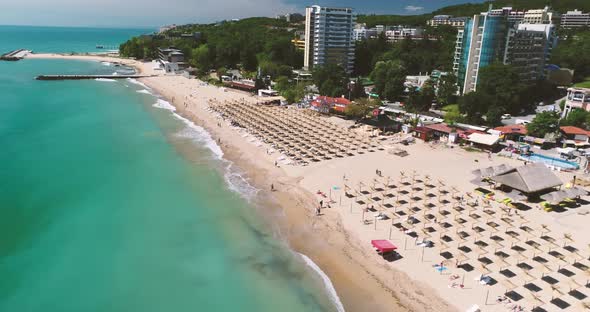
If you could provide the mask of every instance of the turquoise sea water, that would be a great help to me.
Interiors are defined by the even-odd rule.
[[[35,52],[60,52],[64,53],[75,52],[104,52],[113,47],[117,48],[122,43],[134,36],[151,33],[156,29],[120,29],[98,28],[80,28],[58,27],[20,26],[6,26],[0,25],[0,54],[21,48],[31,50]],[[95,45],[103,45],[106,49],[97,49]]]
[[[335,306],[320,279],[296,254],[288,250],[259,219],[256,210],[234,188],[250,194],[254,190],[246,185],[229,184],[228,163],[220,159],[219,150],[204,131],[175,117],[166,102],[159,100],[133,81],[34,81],[33,77],[42,73],[111,73],[115,68],[96,62],[45,60],[26,60],[0,63],[0,311],[336,311]]]

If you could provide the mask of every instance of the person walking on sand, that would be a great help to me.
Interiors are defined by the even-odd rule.
[[[275,190],[274,185],[275,184],[271,184],[271,189],[270,187],[271,191],[274,191]]]
[[[321,210],[320,206],[317,206],[316,209],[316,216],[320,216],[321,212]]]
[[[319,205],[321,207],[323,207],[323,200],[320,200]]]

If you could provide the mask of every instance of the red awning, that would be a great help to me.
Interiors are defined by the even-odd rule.
[[[397,247],[387,240],[372,240],[371,243],[377,250],[382,253],[389,252],[393,251],[397,249]]]

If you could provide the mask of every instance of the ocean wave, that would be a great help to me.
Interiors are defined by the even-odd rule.
[[[302,253],[298,253],[307,265],[319,275],[323,281],[327,292],[330,298],[334,304],[338,312],[344,312],[345,310],[343,305],[331,281],[327,275],[323,272],[319,266],[308,257]]]
[[[176,108],[171,104],[169,102],[162,99],[157,99],[157,102],[152,106],[154,107],[171,111],[176,111]]]
[[[149,91],[145,89],[141,89],[143,90],[139,90],[135,92],[145,94],[151,95],[153,94]]]
[[[231,161],[226,168],[225,172],[224,177],[229,189],[237,193],[243,197],[248,200],[255,198],[259,191],[256,187],[252,186],[244,176],[244,174],[233,168]]]
[[[152,90],[148,86],[141,82],[135,79],[131,78],[127,78],[127,82],[128,80],[129,82],[143,87],[144,88],[148,90]]]
[[[189,138],[200,143],[202,143],[215,155],[217,159],[223,159],[224,154],[221,148],[206,130],[188,119],[183,117],[177,113],[173,113],[173,116],[186,124],[189,130],[190,131],[184,131],[178,134],[178,136]]]
[[[113,65],[109,62],[103,62],[105,61],[101,62],[102,65],[107,66],[111,66]]]
[[[114,79],[100,78],[96,78],[95,81],[108,82],[116,82],[116,80]]]

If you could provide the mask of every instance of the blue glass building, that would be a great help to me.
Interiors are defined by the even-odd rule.
[[[455,54],[454,69],[458,79],[458,83],[461,93],[467,93],[476,90],[478,78],[479,69],[495,62],[503,62],[508,28],[508,19],[504,16],[498,16],[492,15],[488,11],[475,16],[467,22],[464,29],[458,33],[457,44]]]

